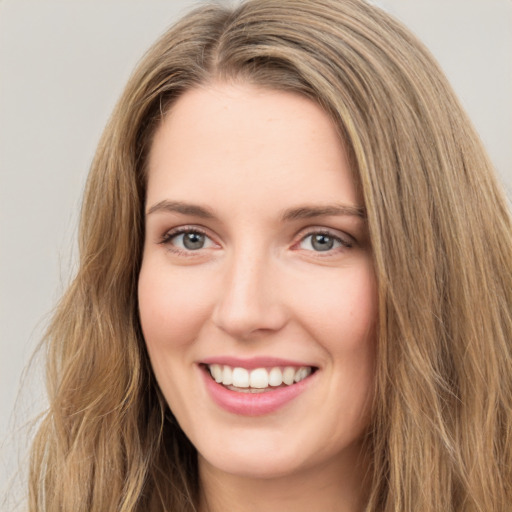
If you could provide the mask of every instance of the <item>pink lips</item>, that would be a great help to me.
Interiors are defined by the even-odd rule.
[[[249,369],[291,366],[299,367],[309,365],[286,360],[271,358],[255,358],[248,360],[222,357],[205,359],[200,366],[201,373],[208,393],[216,404],[230,413],[246,416],[258,416],[272,413],[284,406],[306,390],[314,378],[315,374],[297,383],[288,386],[275,388],[268,391],[257,393],[246,393],[231,390],[213,380],[205,365],[218,364]]]

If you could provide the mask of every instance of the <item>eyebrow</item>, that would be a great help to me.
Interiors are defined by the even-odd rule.
[[[282,215],[282,221],[290,221],[314,218],[324,216],[355,216],[365,220],[366,216],[366,210],[362,207],[340,204],[333,204],[335,205],[315,206],[304,206],[285,210]]]
[[[191,215],[206,219],[211,219],[215,217],[213,213],[210,209],[194,204],[177,201],[164,200],[155,204],[147,211],[146,216],[156,212],[173,212],[187,215]]]
[[[307,219],[324,216],[354,216],[365,220],[366,216],[365,209],[362,207],[340,204],[333,205],[311,206],[306,205],[285,210],[281,216],[283,222]],[[168,212],[194,216],[205,219],[212,219],[216,217],[211,210],[205,207],[189,203],[178,201],[163,200],[155,204],[147,211],[146,216],[156,212]]]

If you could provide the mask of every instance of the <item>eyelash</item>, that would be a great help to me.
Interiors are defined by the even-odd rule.
[[[346,239],[326,229],[313,229],[303,234],[298,241],[294,243],[292,247],[298,247],[307,239],[316,235],[328,237],[338,244],[339,242],[339,247],[333,248],[323,251],[308,250],[308,252],[315,253],[322,257],[326,257],[351,248],[355,245],[352,238],[347,235]],[[197,227],[185,226],[171,230],[165,233],[159,242],[159,244],[168,246],[168,250],[179,255],[190,257],[196,256],[200,249],[195,250],[189,249],[183,249],[176,246],[171,243],[173,239],[180,235],[187,234],[199,234],[211,240],[205,230]]]
[[[175,238],[180,235],[187,234],[199,234],[204,236],[210,239],[210,238],[206,232],[200,228],[196,227],[187,226],[183,226],[172,230],[165,233],[162,237],[159,243],[162,245],[168,246],[168,250],[179,255],[183,255],[189,257],[195,256],[198,251],[182,249],[172,244],[171,241]]]
[[[340,252],[345,250],[350,249],[354,246],[354,243],[348,235],[344,238],[328,230],[323,229],[315,229],[310,231],[303,235],[300,239],[294,246],[299,246],[307,239],[318,235],[327,237],[333,240],[334,242],[339,243],[338,247],[329,249],[325,251],[317,251],[311,250],[308,252],[313,252],[319,256],[326,257]],[[311,240],[311,244],[313,243]]]

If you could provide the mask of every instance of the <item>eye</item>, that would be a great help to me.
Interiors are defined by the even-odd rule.
[[[204,233],[197,230],[188,229],[186,230],[171,232],[165,235],[162,241],[163,244],[169,245],[178,250],[187,251],[196,251],[214,246],[214,242]]]
[[[318,252],[325,252],[344,247],[352,247],[352,243],[341,238],[328,233],[316,232],[318,233],[312,233],[306,236],[300,241],[299,246],[302,249]]]

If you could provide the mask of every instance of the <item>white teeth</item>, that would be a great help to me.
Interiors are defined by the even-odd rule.
[[[210,365],[210,369],[212,376],[216,382],[220,383],[223,381],[222,376],[223,371],[221,366],[217,364]]]
[[[312,373],[312,367],[293,367],[289,366],[285,367],[261,368],[250,370],[240,367],[233,367],[225,365],[211,364],[208,367],[213,378],[216,382],[228,386],[244,389],[249,388],[258,389],[262,389],[281,386],[282,384],[289,385],[302,381]]]
[[[275,386],[273,387],[280,386],[283,382],[283,376],[282,371],[278,368],[272,368],[270,372],[269,371],[268,381],[270,386]]]
[[[245,368],[235,367],[232,372],[232,382],[233,386],[243,388],[249,388],[249,372]]]
[[[258,368],[250,372],[250,387],[262,389],[268,387],[269,383],[269,374],[265,368]]]
[[[224,366],[223,368],[222,377],[222,383],[225,385],[229,385],[233,384],[233,372],[232,368],[228,366]]]
[[[311,372],[311,368],[303,367],[302,367],[295,373],[294,380],[296,382],[298,382],[306,378]]]
[[[295,368],[291,367],[286,367],[283,372],[283,381],[286,385],[290,385],[294,383],[295,372]]]

